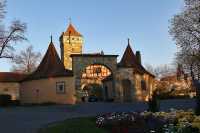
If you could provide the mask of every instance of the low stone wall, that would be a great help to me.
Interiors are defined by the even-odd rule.
[[[0,82],[0,94],[7,94],[11,95],[12,100],[16,100],[19,99],[19,87],[20,87],[19,83],[15,82]]]

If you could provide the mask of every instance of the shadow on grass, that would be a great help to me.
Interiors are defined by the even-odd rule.
[[[56,123],[51,124],[46,126],[46,127],[40,129],[38,133],[109,133],[106,130],[99,128],[96,127],[95,119],[96,120],[94,117],[88,117],[86,118],[78,118],[68,119],[64,121]]]

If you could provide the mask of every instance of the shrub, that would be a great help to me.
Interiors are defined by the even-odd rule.
[[[151,99],[149,99],[148,106],[149,106],[148,110],[152,112],[158,112],[159,110],[159,101],[157,93],[157,91],[154,91]]]
[[[146,133],[152,131],[161,132],[162,130],[162,128],[166,122],[158,117],[151,115],[153,114],[146,115],[144,116],[138,113],[134,112],[115,112],[111,113],[108,113],[97,117],[96,121],[97,127],[106,129],[107,130],[112,132],[113,133]]]
[[[195,111],[196,115],[200,115],[200,96],[197,96],[196,99],[196,106]]]
[[[1,94],[0,97],[0,106],[8,106],[11,102],[11,96],[7,94]]]
[[[196,89],[196,106],[195,111],[196,115],[200,115],[200,81],[196,80],[194,81],[194,85]]]
[[[20,101],[18,100],[11,100],[10,105],[15,106],[20,106]]]

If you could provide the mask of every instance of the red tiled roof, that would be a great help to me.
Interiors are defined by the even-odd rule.
[[[69,70],[65,69],[64,65],[61,61],[52,42],[49,45],[48,49],[40,64],[35,72],[34,72],[25,79],[26,80],[31,80],[43,78],[60,77],[69,76],[73,76],[73,74],[71,70]]]
[[[64,33],[64,35],[69,36],[69,35],[72,36],[83,36],[77,31],[76,30],[72,24],[70,23],[67,29]]]
[[[18,73],[14,72],[0,72],[0,82],[19,82],[24,79],[27,75],[27,74]]]
[[[140,73],[146,73],[154,77],[155,77],[155,76],[146,70],[142,65],[143,64],[140,64],[137,60],[135,55],[128,41],[128,46],[127,46],[125,51],[120,62],[118,63],[118,67],[123,67],[127,68],[125,67],[135,68],[135,72],[136,71]]]

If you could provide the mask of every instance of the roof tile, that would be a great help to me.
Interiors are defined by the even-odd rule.
[[[72,24],[70,23],[67,29],[64,33],[64,35],[69,36],[69,35],[72,36],[83,36],[77,31],[76,30]]]
[[[154,75],[147,71],[142,65],[143,64],[138,63],[137,59],[129,43],[129,42],[128,40],[128,44],[124,53],[121,60],[118,64],[118,67],[123,67],[127,68],[125,67],[135,68],[135,72],[136,71],[140,73],[146,73],[154,77]]]
[[[27,74],[18,73],[14,72],[0,72],[0,82],[19,82],[24,79],[27,75]]]
[[[52,42],[49,45],[48,49],[40,64],[35,72],[34,72],[24,80],[31,80],[43,78],[57,77],[64,76],[73,76],[73,74],[71,70],[69,70],[65,69],[64,65],[61,61]]]

